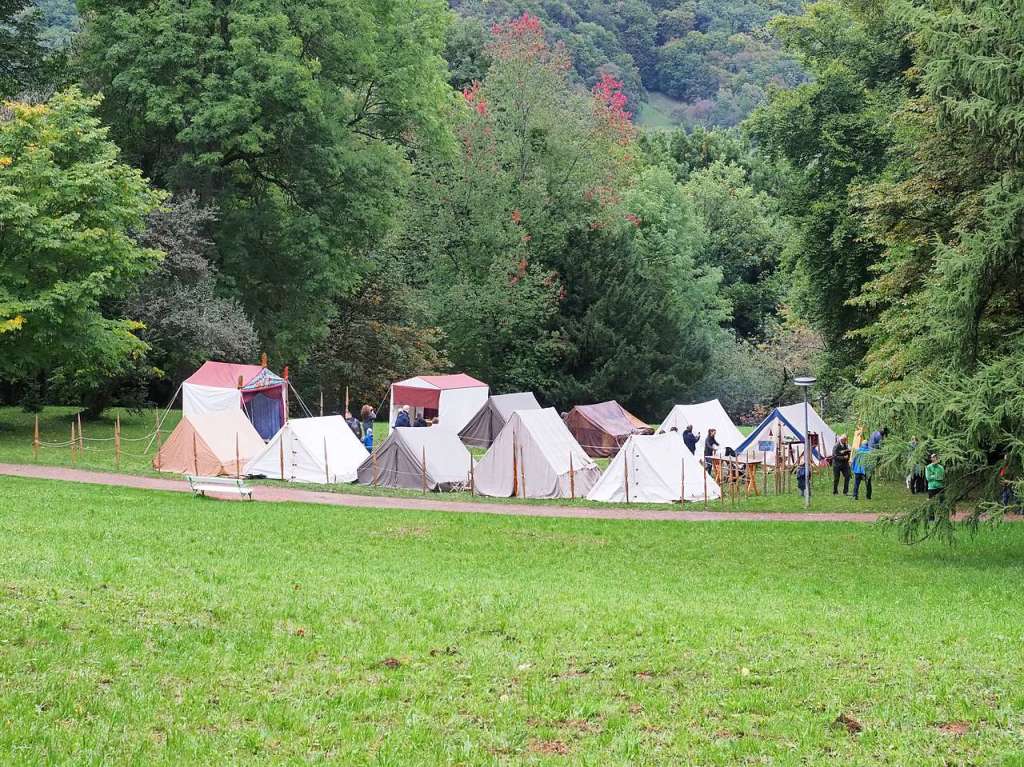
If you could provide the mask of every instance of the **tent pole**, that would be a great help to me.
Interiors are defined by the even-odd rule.
[[[346,386],[345,391],[345,405],[344,412],[347,413],[349,412],[349,405],[350,401],[349,396],[349,388],[350,387]]]
[[[240,479],[241,475],[239,441],[239,436],[236,430],[235,450],[236,464],[236,479]]]
[[[78,447],[80,455],[84,455],[84,434],[82,426],[81,413],[80,411],[77,416],[78,430],[78,438],[79,442]]]
[[[527,488],[525,474],[525,462],[524,458],[523,449],[520,445],[520,470],[522,477],[522,493],[524,498],[528,497],[527,492]]]
[[[197,446],[197,442],[194,430],[192,436],[192,440],[194,463],[194,471],[196,476],[199,476],[198,467]]]
[[[517,441],[515,432],[513,432],[512,459],[513,486],[512,491],[512,497],[518,497],[518,477],[517,448]]]
[[[320,403],[319,412],[321,418],[324,414],[324,402],[323,391],[321,388],[320,393]]]
[[[630,503],[629,486],[628,456],[625,452],[623,452],[624,462],[625,497],[626,499],[626,504]]]
[[[706,466],[703,466],[703,472],[702,470],[703,480],[704,506],[704,510],[707,511],[708,505],[707,485],[707,481],[708,475]]]
[[[470,453],[469,462],[469,479],[470,491],[471,495],[475,495],[475,486],[474,465],[472,456]]]
[[[570,489],[571,499],[574,500],[575,498],[575,485],[574,474],[573,457],[570,449],[569,460],[569,473]]]
[[[376,454],[376,449],[371,453],[372,475],[372,480],[371,485],[377,485],[378,481],[378,472]]]
[[[685,502],[685,455],[681,461],[681,485],[680,502],[682,508]]]
[[[427,490],[426,458],[425,445],[422,449],[421,474],[422,486],[422,492],[425,494]]]
[[[326,436],[324,436],[323,441],[324,452],[325,466],[325,472],[326,484],[330,484],[330,476],[328,458],[328,452],[327,445]]]
[[[284,431],[283,429],[278,433],[279,447],[279,460],[281,480],[285,481],[284,460]]]

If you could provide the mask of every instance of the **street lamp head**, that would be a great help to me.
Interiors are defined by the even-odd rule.
[[[793,379],[794,384],[800,387],[810,387],[816,383],[816,378],[812,376],[798,376]]]

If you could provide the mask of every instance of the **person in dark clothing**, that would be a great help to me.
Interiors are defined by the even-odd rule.
[[[851,451],[849,447],[846,435],[844,433],[839,439],[833,450],[832,458],[834,482],[833,483],[833,495],[838,494],[838,486],[841,475],[844,479],[843,490],[843,496],[849,494],[849,487],[851,476],[850,463]]]
[[[423,416],[422,414],[416,416],[413,425],[415,427],[426,427],[430,425]]]
[[[404,406],[400,411],[397,416],[394,423],[394,427],[407,427],[411,426],[409,414],[408,406]]]
[[[347,425],[358,439],[362,440],[362,429],[358,420],[354,417],[350,411],[345,411],[344,418]]]
[[[691,453],[691,454],[695,454],[696,446],[699,440],[700,436],[693,433],[692,425],[687,425],[684,430],[682,435],[684,443]]]
[[[704,443],[704,453],[705,457],[714,456],[719,446],[719,444],[716,438],[716,430],[712,428],[708,432],[707,436]]]

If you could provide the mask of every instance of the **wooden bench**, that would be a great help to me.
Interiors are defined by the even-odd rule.
[[[254,492],[243,479],[228,477],[212,477],[185,475],[193,495],[201,495],[205,497],[207,492],[224,493],[236,493],[241,497],[246,497],[251,501]]]

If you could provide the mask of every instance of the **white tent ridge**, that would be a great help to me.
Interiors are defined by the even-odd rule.
[[[478,462],[475,473],[475,490],[483,495],[499,497],[556,498],[584,497],[600,477],[600,471],[595,462],[582,450],[554,408],[515,411],[484,457]]]
[[[713,477],[707,475],[702,464],[685,446],[682,440],[674,432],[652,435],[633,435],[627,440],[594,487],[587,496],[587,500],[607,502],[656,503],[674,503],[680,501],[680,496],[691,502],[716,499],[721,496],[721,489]]]
[[[319,417],[290,419],[267,444],[264,450],[246,465],[245,474],[252,476],[261,476],[299,482],[330,484],[356,482],[357,470],[368,454],[365,448],[340,415]]]
[[[657,433],[668,433],[674,426],[680,434],[688,426],[692,426],[694,434],[701,434],[696,449],[696,454],[702,457],[705,438],[710,428],[716,428],[716,438],[720,446],[720,453],[724,454],[725,448],[731,448],[739,453],[738,448],[744,441],[744,437],[729,417],[718,399],[687,405],[676,404],[657,430]]]

